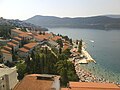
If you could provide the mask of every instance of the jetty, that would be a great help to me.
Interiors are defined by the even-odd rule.
[[[85,42],[83,42],[82,47],[81,53],[79,53],[78,48],[79,48],[79,44],[76,44],[74,41],[73,44],[73,48],[71,50],[71,54],[72,52],[71,56],[74,58],[72,59],[76,64],[80,63],[78,64],[87,64],[91,62],[97,63],[96,62],[85,48],[86,46],[85,47]]]

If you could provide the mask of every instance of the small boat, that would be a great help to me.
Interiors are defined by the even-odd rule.
[[[90,40],[90,42],[95,42],[92,40]]]

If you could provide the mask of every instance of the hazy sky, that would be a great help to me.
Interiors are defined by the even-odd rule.
[[[107,14],[120,14],[120,0],[0,0],[0,16],[5,17],[3,18],[16,19],[21,19],[21,20],[29,18],[35,15],[44,15],[48,16],[48,15],[52,16],[67,17],[82,17],[98,15]]]

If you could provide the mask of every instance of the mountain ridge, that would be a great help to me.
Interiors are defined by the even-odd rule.
[[[52,28],[57,27],[63,27],[78,28],[87,28],[102,29],[109,29],[107,30],[112,29],[120,29],[120,19],[117,14],[117,18],[115,15],[110,16],[112,15],[103,15],[99,16],[83,17],[74,17],[76,18],[64,17],[62,18],[54,16],[47,16],[37,15],[35,16],[34,16],[24,21],[27,22],[31,23],[37,25],[38,25],[49,28],[54,27]]]

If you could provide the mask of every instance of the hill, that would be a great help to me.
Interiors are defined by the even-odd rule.
[[[45,16],[38,15],[34,16],[24,21],[27,22],[31,23],[37,25],[38,25],[49,28],[59,27],[63,27],[78,28],[86,28],[101,29],[108,29],[106,30],[113,29],[120,29],[120,18],[118,16],[120,15],[109,15],[89,17],[79,17],[73,18],[65,17],[67,18],[62,18],[51,16]]]
[[[5,19],[2,17],[0,17],[0,27],[5,26],[15,27],[19,27],[25,29],[23,28],[28,28],[32,30],[41,30],[42,31],[47,29],[40,27],[42,26],[32,24],[27,22],[21,21],[17,19],[16,20],[12,19]]]

